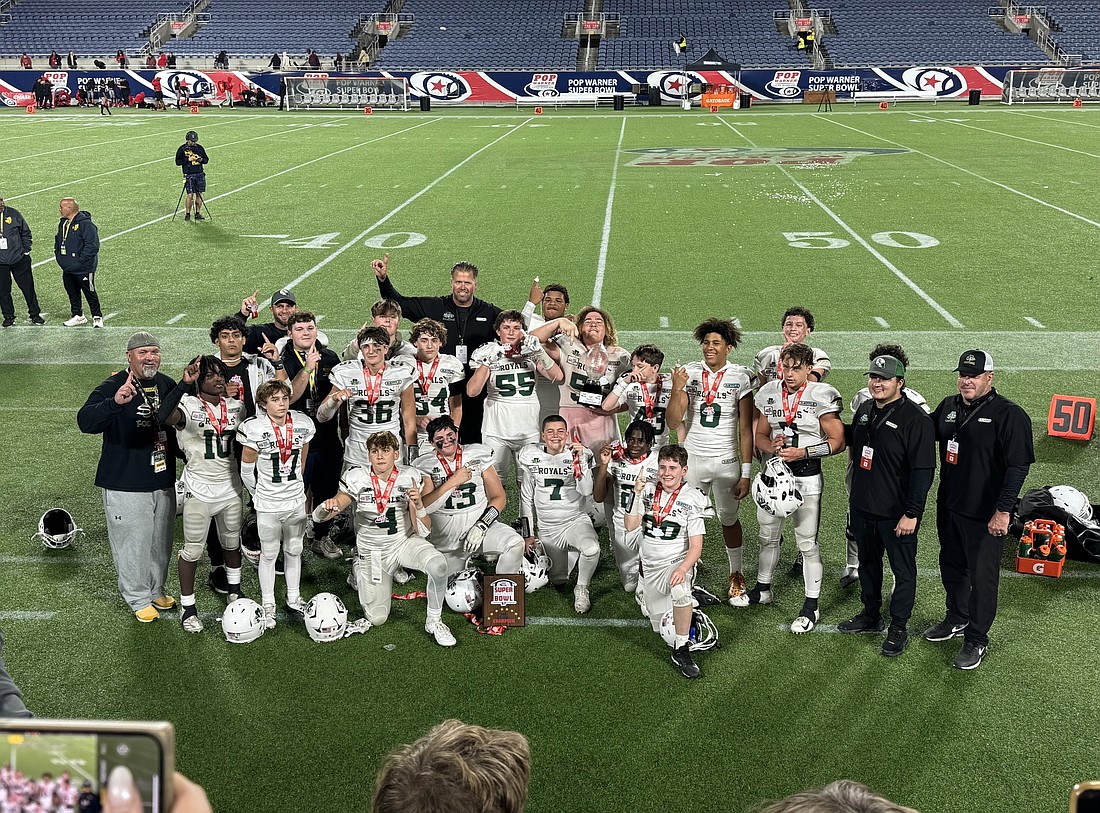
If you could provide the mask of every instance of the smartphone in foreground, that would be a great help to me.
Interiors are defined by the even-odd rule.
[[[170,810],[174,767],[174,727],[169,722],[144,722],[26,719],[0,719],[0,781],[9,795],[18,794],[25,797],[25,804],[37,803],[44,811],[75,809],[77,800],[90,794],[101,802],[105,800],[108,775],[117,766],[125,766],[131,771],[142,800],[142,811],[165,813]],[[97,804],[78,808],[98,810]]]
[[[1069,813],[1100,813],[1100,781],[1088,781],[1079,783],[1073,787],[1070,798]]]

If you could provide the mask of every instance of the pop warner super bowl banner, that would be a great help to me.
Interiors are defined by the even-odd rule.
[[[367,75],[407,78],[412,99],[426,96],[439,104],[512,104],[518,101],[548,101],[562,94],[593,94],[630,93],[636,84],[659,87],[664,101],[673,102],[700,94],[691,87],[706,84],[737,86],[758,101],[800,101],[806,92],[834,90],[838,99],[888,99],[911,100],[964,97],[975,88],[986,98],[1000,98],[1003,79],[1012,66],[930,66],[903,68],[864,68],[845,71],[781,70],[746,69],[740,72],[686,70],[577,72],[376,71]],[[177,78],[191,97],[215,99],[229,89],[238,97],[242,89],[259,87],[278,97],[281,80],[304,81],[301,73],[206,71],[183,68],[160,70],[52,71],[21,70],[0,72],[0,100],[6,106],[25,106],[33,103],[32,83],[43,73],[56,89],[65,85],[75,97],[78,84],[88,79],[127,78],[132,96],[142,92],[153,97],[152,79],[159,76],[166,100],[173,101]],[[330,73],[331,77],[361,75],[352,73]]]

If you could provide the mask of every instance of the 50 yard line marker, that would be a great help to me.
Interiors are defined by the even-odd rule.
[[[776,165],[778,169],[810,199],[874,257],[948,322],[952,327],[961,329],[965,326],[960,322],[919,286],[892,263],[873,246],[853,229],[828,206],[799,181],[783,165]],[[756,144],[723,118],[718,117],[723,123],[752,147],[757,148]]]
[[[434,180],[366,229],[308,270],[283,287],[293,289],[347,250],[359,243],[372,232],[437,185],[483,152],[519,130],[532,119],[528,118],[518,126],[508,130],[498,138],[480,148]],[[270,305],[270,297],[257,306],[262,309]]]
[[[603,282],[605,278],[606,264],[610,238],[612,212],[617,181],[617,175],[625,129],[626,117],[623,115],[618,142],[616,147],[611,180],[605,213],[605,218],[602,231],[601,244],[596,274],[592,304],[599,307],[601,303]]]

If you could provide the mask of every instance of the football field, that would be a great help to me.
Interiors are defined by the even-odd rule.
[[[217,811],[364,811],[382,755],[450,716],[528,735],[535,756],[529,811],[737,811],[839,778],[854,778],[920,811],[1062,811],[1075,781],[1100,778],[1095,723],[1100,714],[1093,633],[1100,625],[1100,566],[1070,562],[1062,580],[1017,576],[1006,544],[998,615],[986,661],[975,673],[950,668],[958,643],[931,645],[916,635],[945,612],[931,508],[920,537],[918,587],[910,648],[897,660],[879,656],[879,637],[837,635],[836,624],[859,611],[858,589],[837,585],[844,562],[844,459],[827,459],[820,540],[826,570],[818,629],[799,637],[788,630],[803,601],[801,579],[786,574],[794,545],[785,544],[772,606],[710,609],[723,646],[699,657],[704,679],[686,682],[619,583],[607,545],[593,585],[593,610],[578,618],[570,595],[545,588],[527,597],[531,626],[490,638],[447,610],[459,646],[442,650],[423,631],[424,601],[396,601],[388,624],[333,645],[316,645],[289,620],[247,647],[228,645],[216,621],[225,602],[206,588],[203,564],[196,596],[208,629],[189,636],[170,613],[151,626],[136,623],[118,595],[95,473],[101,439],[79,434],[74,416],[91,389],[124,364],[125,339],[136,329],[149,329],[163,340],[164,372],[176,379],[192,356],[212,350],[208,327],[250,295],[290,287],[339,349],[366,319],[379,291],[368,262],[389,251],[391,278],[404,295],[444,294],[451,265],[465,259],[481,268],[479,296],[503,307],[522,307],[533,277],[569,287],[572,312],[593,301],[611,312],[624,348],[653,341],[666,352],[666,368],[700,356],[690,331],[707,316],[736,317],[746,338],[730,359],[748,365],[759,348],[779,342],[783,310],[803,304],[817,317],[812,342],[833,358],[832,383],[849,403],[878,341],[900,342],[913,360],[907,382],[934,404],[953,391],[959,353],[978,346],[993,353],[997,388],[1031,414],[1037,459],[1025,488],[1070,483],[1100,501],[1096,447],[1045,437],[1051,394],[1096,397],[1100,378],[1100,333],[1095,317],[1100,249],[1100,108],[939,105],[838,105],[833,113],[780,105],[735,112],[524,110],[314,114],[265,111],[100,115],[95,111],[0,114],[0,195],[32,225],[36,283],[48,325],[31,327],[16,289],[17,322],[0,343],[0,408],[5,454],[0,476],[0,618],[6,661],[32,708],[41,716],[171,720],[178,728],[177,766],[207,789]],[[97,278],[107,329],[61,327],[70,313],[51,250],[61,196],[74,196],[98,225],[102,244]],[[209,153],[207,223],[183,222],[175,150],[192,127]],[[69,550],[48,552],[30,538],[43,511],[57,505],[69,510],[87,535]],[[302,594],[333,591],[361,616],[344,567],[305,553]],[[706,539],[699,582],[723,594],[727,562],[716,525]],[[742,507],[749,584],[755,574],[757,522],[750,503]],[[258,596],[256,571],[245,566],[245,590]]]

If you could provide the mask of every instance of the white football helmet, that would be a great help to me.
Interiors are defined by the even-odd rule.
[[[176,515],[181,516],[183,512],[183,508],[187,493],[186,487],[184,483],[180,478],[175,481],[176,509]]]
[[[1093,510],[1089,498],[1075,487],[1062,485],[1051,487],[1049,491],[1054,504],[1066,511],[1069,515],[1073,516],[1088,524],[1093,521]]]
[[[522,566],[525,577],[525,593],[531,593],[550,582],[548,572],[552,564],[541,542],[537,542],[535,547],[530,553],[526,554],[522,562]]]
[[[475,568],[467,568],[449,578],[445,596],[446,603],[454,611],[462,614],[475,612],[481,606],[483,591],[481,581],[482,575],[481,571]]]
[[[340,598],[329,592],[323,592],[314,596],[308,603],[305,610],[304,620],[307,631],[311,639],[316,642],[331,642],[343,638],[348,622],[348,610]]]
[[[757,506],[773,517],[788,517],[803,504],[803,498],[798,488],[791,470],[781,458],[773,457],[768,460],[764,470],[757,474],[752,483],[752,496]]]
[[[689,631],[689,651],[707,651],[718,646],[718,634],[717,629],[707,615],[700,610],[694,608]],[[661,635],[668,646],[673,647],[675,643],[675,628],[673,618],[673,610],[668,610],[662,617],[659,629]]]
[[[39,539],[47,549],[61,549],[68,548],[74,541],[78,534],[83,534],[83,530],[77,527],[72,517],[66,510],[58,508],[51,508],[42,515],[38,524],[38,530],[32,538]]]
[[[248,643],[254,641],[262,635],[266,628],[263,609],[257,602],[248,598],[239,598],[228,605],[222,618],[222,628],[227,641],[231,643]]]

